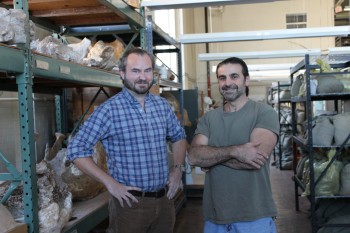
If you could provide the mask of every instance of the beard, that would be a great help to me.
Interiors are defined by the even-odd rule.
[[[229,86],[223,86],[220,90],[221,95],[223,96],[226,101],[231,102],[237,100],[238,98],[244,94],[245,94],[245,90],[246,86],[245,85],[241,86],[237,86],[236,84],[233,84]]]
[[[152,82],[148,82],[144,80],[139,80],[135,82],[132,82],[125,77],[123,83],[124,81],[124,86],[128,89],[136,93],[137,94],[145,94],[149,91],[152,86],[153,80]]]

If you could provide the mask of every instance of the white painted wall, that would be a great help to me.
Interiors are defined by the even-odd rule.
[[[334,0],[290,0],[288,1],[279,1],[270,3],[248,4],[224,6],[221,8],[212,8],[209,17],[209,32],[228,32],[286,29],[285,15],[292,13],[307,13],[307,27],[329,27],[334,26]],[[323,37],[321,38],[286,39],[259,41],[241,42],[209,43],[209,50],[211,53],[232,52],[246,52],[259,51],[300,49],[306,48],[311,49],[315,48],[327,50],[330,47],[335,47],[335,37]],[[198,53],[205,53],[205,44],[184,45],[185,65],[184,71],[191,80],[195,79],[197,83],[186,82],[186,87],[190,88],[197,84],[199,92],[203,91],[207,94],[207,79],[206,62],[198,62]],[[201,33],[205,32],[204,21],[204,8],[190,8],[184,10],[184,33]],[[288,63],[298,63],[302,58],[281,58],[279,59],[254,59],[246,60],[247,64],[265,64]],[[261,85],[255,83],[251,91],[251,97],[258,99],[265,99],[266,86],[270,86],[269,82],[262,82]],[[215,74],[211,72],[210,76],[211,82],[211,91],[213,99],[221,99],[218,89]],[[210,67],[215,65],[219,62],[210,62]]]
[[[0,91],[0,148],[1,152],[5,157],[8,161],[14,165],[17,165],[17,169],[20,171],[21,160],[20,151],[21,151],[20,144],[19,120],[18,103],[17,99],[18,95],[14,92],[6,92]],[[0,172],[7,172],[4,164],[0,162]]]
[[[0,91],[0,149],[4,156],[21,172],[21,156],[20,133],[19,127],[20,127],[19,117],[18,98],[17,92],[6,92]],[[44,158],[45,152],[45,146],[47,142],[51,147],[55,139],[54,135],[55,131],[55,104],[53,95],[39,94],[34,94],[34,109],[35,113],[34,116],[35,132],[39,134],[39,136],[35,144],[37,162]],[[4,164],[0,163],[0,172],[5,172],[6,171]]]

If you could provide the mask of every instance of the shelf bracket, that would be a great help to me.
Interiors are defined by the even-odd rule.
[[[21,174],[12,163],[8,161],[1,151],[0,152],[0,162],[2,162],[5,166],[7,170],[10,173],[0,173],[0,180],[5,180],[9,181],[10,180],[12,181],[8,189],[1,200],[1,204],[5,204],[12,193],[19,185],[22,179],[22,175]]]
[[[97,98],[101,91],[103,91],[105,95],[109,98],[109,96],[105,91],[103,87],[101,87],[95,95],[93,99],[91,101],[88,107],[80,118],[78,122],[76,124],[74,128],[70,134],[74,136],[76,131],[77,131],[81,124],[81,123],[83,120],[85,116],[88,112]]]

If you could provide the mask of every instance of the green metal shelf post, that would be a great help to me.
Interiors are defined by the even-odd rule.
[[[24,0],[19,1],[14,1],[14,5],[15,9],[21,9],[26,13],[25,28],[26,41],[23,46],[24,64],[23,68],[24,72],[16,76],[16,82],[18,86],[18,91],[20,126],[20,137],[21,147],[22,167],[23,189],[24,220],[28,227],[28,233],[35,233],[39,232],[38,215],[38,200],[37,189],[36,166],[35,146],[34,137],[34,122],[33,111],[34,107],[33,94],[32,65],[32,60],[30,48],[30,37],[29,14],[28,1]]]

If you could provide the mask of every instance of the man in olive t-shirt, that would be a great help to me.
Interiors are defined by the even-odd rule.
[[[270,155],[277,141],[279,129],[278,115],[270,106],[250,100],[246,92],[250,79],[247,66],[244,61],[238,58],[231,57],[218,64],[216,72],[219,84],[219,88],[224,100],[223,106],[208,112],[200,119],[189,152],[189,164],[204,168],[206,172],[203,201],[204,219],[205,219],[204,232],[213,232],[217,233],[226,232],[258,233],[276,232],[276,227],[272,218],[278,214],[273,200],[269,176],[269,165]]]

